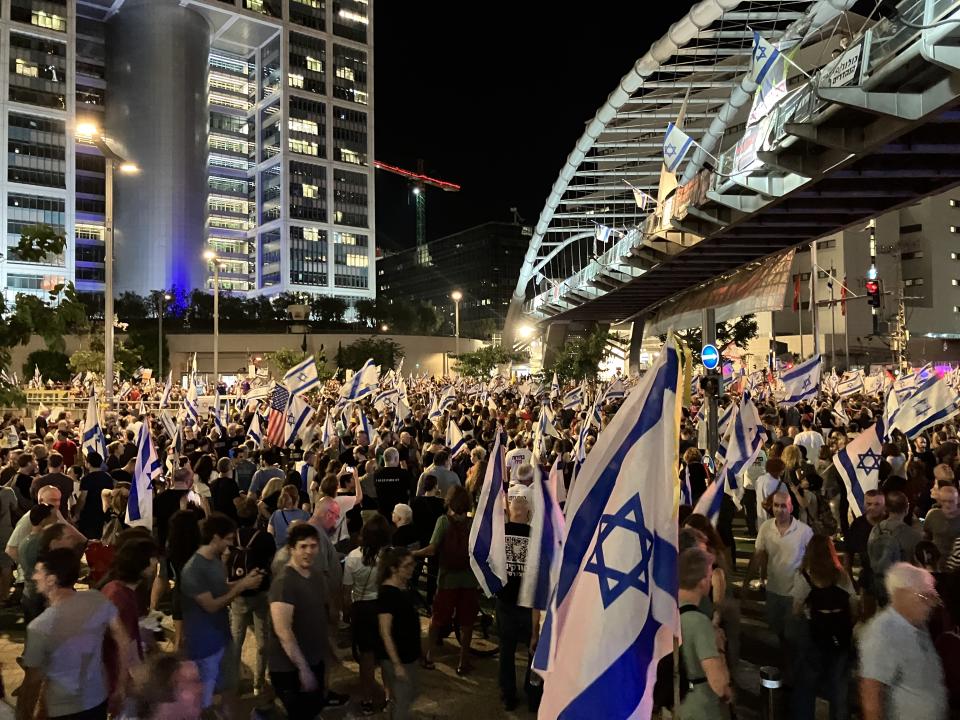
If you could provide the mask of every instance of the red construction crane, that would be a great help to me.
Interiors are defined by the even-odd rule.
[[[447,192],[460,192],[461,186],[457,184],[429,177],[423,171],[423,160],[417,160],[418,168],[417,172],[404,169],[378,161],[374,161],[374,167],[407,179],[411,186],[416,199],[416,241],[418,247],[425,245],[425,190],[427,186],[438,188]]]

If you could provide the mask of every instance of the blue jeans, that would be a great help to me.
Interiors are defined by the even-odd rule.
[[[813,644],[809,634],[807,621],[801,621],[803,626],[798,634],[794,666],[795,684],[791,698],[792,714],[793,720],[814,720],[816,713],[816,699],[819,695],[825,698],[830,706],[830,720],[845,720],[849,717],[848,702],[851,657],[849,649],[835,649],[825,650]]]

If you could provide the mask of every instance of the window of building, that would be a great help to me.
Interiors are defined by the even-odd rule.
[[[279,92],[282,79],[281,72],[281,64],[279,39],[273,41],[263,48],[261,57],[260,98],[264,99]]]
[[[65,44],[41,38],[10,32],[9,66],[9,100],[61,110],[66,110],[65,95],[67,86],[66,81],[66,49]]]
[[[299,25],[321,31],[326,31],[325,20],[326,11],[325,4],[325,0],[290,0],[289,7],[290,20],[294,23]]]
[[[58,233],[64,233],[65,213],[65,203],[63,199],[14,193],[9,193],[7,199],[7,242],[8,258],[13,261],[24,262],[17,254],[15,248],[24,229],[39,224],[49,225]],[[48,255],[41,264],[64,266],[64,254],[57,256]]]
[[[104,245],[92,245],[78,244],[76,248],[75,255],[77,261],[81,262],[100,263],[104,263],[105,257]]]
[[[924,258],[924,251],[912,251],[911,252],[901,253],[901,260],[913,260],[920,259]]]
[[[334,44],[334,64],[333,95],[337,98],[362,104],[367,104],[367,54],[362,50]]]
[[[65,280],[62,276],[38,276],[16,273],[9,273],[7,276],[7,282],[8,288],[18,290],[35,290],[48,291]]]
[[[261,171],[260,176],[261,218],[260,222],[264,224],[280,218],[281,184],[280,164]]]
[[[325,107],[324,103],[300,97],[291,97],[289,103],[289,115],[288,126],[289,134],[288,147],[293,152],[322,158],[326,157],[325,146],[326,133],[325,124]]]
[[[290,226],[290,280],[291,284],[326,287],[327,283],[328,272],[327,263],[328,248],[326,231],[317,228],[296,226]]]
[[[334,283],[335,287],[352,288],[367,288],[369,280],[369,268],[368,239],[366,235],[336,232],[334,236]]]
[[[918,224],[914,224],[906,225],[900,227],[900,234],[908,234],[912,233],[921,232],[923,227],[919,222]]]
[[[334,160],[362,165],[367,164],[367,148],[368,144],[367,131],[367,118],[364,112],[337,107],[333,111]]]
[[[29,24],[46,29],[61,32],[66,32],[67,28],[66,18],[67,14],[66,0],[11,0],[11,19],[17,22]]]
[[[260,289],[278,285],[281,281],[280,263],[281,259],[281,238],[279,229],[261,233],[259,240],[260,268]]]
[[[326,45],[324,40],[294,32],[289,33],[289,65],[291,73],[301,78],[298,88],[313,93],[325,95],[326,91],[325,69],[326,65]]]
[[[817,242],[817,246],[818,250],[822,250],[831,249],[836,247],[836,239],[831,239],[829,240],[823,240]]]
[[[326,168],[306,163],[290,161],[290,217],[323,222],[327,222],[327,193]]]
[[[918,286],[924,285],[924,278],[913,278],[911,279],[906,279],[903,281],[905,287]],[[958,284],[956,280],[954,280],[954,284]]]
[[[333,0],[333,30],[335,35],[359,42],[364,44],[367,40],[368,12],[368,0]]]
[[[15,113],[10,113],[8,135],[8,180],[14,182],[60,188],[64,188],[66,167],[65,154],[66,136],[64,122]]]
[[[334,169],[334,222],[338,224],[364,227],[368,227],[368,206],[367,175]]]
[[[282,18],[282,4],[281,0],[243,0],[242,5],[243,8],[275,18]]]

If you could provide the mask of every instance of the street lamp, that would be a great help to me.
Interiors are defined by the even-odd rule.
[[[203,257],[209,262],[213,263],[214,276],[213,313],[214,332],[213,345],[213,353],[214,377],[215,391],[219,384],[219,298],[220,282],[219,278],[220,260],[213,250],[208,250],[203,253]]]
[[[381,327],[381,331],[385,333],[389,330],[389,326],[387,324],[383,324]]]
[[[451,298],[455,301],[455,352],[458,357],[460,353],[460,345],[459,340],[460,336],[459,319],[459,304],[463,297],[462,293],[458,289],[451,294]]]
[[[163,368],[162,361],[163,354],[162,349],[163,335],[162,331],[163,319],[165,308],[165,302],[171,300],[172,296],[167,293],[160,293],[158,301],[159,302],[158,319],[158,373],[157,377],[158,383],[162,378],[162,372]]]
[[[114,171],[129,175],[139,173],[139,166],[122,157],[110,148],[98,127],[90,123],[81,123],[76,126],[76,135],[82,140],[91,142],[105,158],[105,209],[104,232],[105,260],[104,319],[104,335],[105,369],[104,373],[105,399],[108,408],[112,408],[113,401],[114,357],[114,334],[113,253],[114,237],[113,220]]]

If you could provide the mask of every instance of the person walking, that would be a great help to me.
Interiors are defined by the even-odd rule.
[[[411,708],[417,694],[418,662],[420,658],[420,625],[419,618],[407,588],[415,568],[415,561],[408,549],[401,547],[392,547],[381,553],[378,571],[379,587],[377,605],[380,637],[382,644],[380,656],[385,682],[391,693],[390,720],[407,720],[412,717]]]

